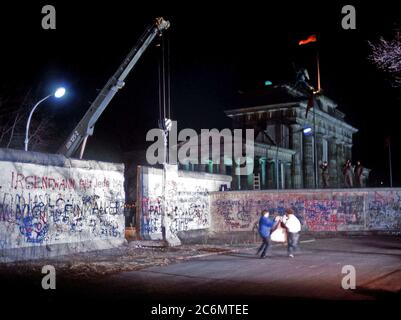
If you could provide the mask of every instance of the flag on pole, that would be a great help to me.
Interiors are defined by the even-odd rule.
[[[314,107],[315,101],[314,95],[312,93],[307,102],[306,111],[305,118],[307,118],[309,110]]]
[[[298,44],[301,45],[303,45],[314,42],[317,42],[317,38],[316,35],[312,35],[310,36],[306,39],[304,40],[300,40]]]
[[[389,147],[391,143],[391,141],[390,136],[386,136],[388,137],[385,139],[385,147]]]

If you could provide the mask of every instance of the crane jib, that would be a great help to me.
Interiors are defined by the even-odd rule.
[[[144,52],[155,38],[157,34],[161,34],[165,30],[169,28],[170,23],[162,18],[157,18],[154,24],[148,27],[139,39],[133,49],[128,54],[116,71],[96,97],[83,117],[69,136],[66,142],[63,144],[58,153],[68,157],[72,156],[80,145],[82,144],[81,156],[86,143],[82,143],[88,136],[93,134],[94,125],[116,93],[120,89],[124,86],[124,80],[132,69],[136,64]]]

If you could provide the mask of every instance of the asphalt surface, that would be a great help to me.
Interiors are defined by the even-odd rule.
[[[301,243],[302,250],[293,258],[288,257],[284,246],[274,246],[269,256],[262,260],[255,253],[255,247],[246,248],[233,253],[209,256],[163,267],[153,267],[134,272],[124,272],[102,280],[97,284],[117,291],[124,296],[139,294],[143,296],[156,297],[163,299],[188,300],[214,296],[218,298],[290,298],[344,300],[377,299],[395,297],[401,292],[401,242],[397,239],[379,239],[354,238],[350,239],[323,239]],[[341,282],[348,272],[342,268],[350,265],[355,268],[356,282],[355,290],[342,288]]]
[[[208,254],[160,267],[151,267],[136,271],[123,272],[99,277],[72,279],[66,274],[57,276],[57,290],[43,290],[40,286],[41,275],[33,277],[29,275],[13,284],[13,279],[9,279],[2,287],[10,302],[20,301],[22,291],[35,305],[35,301],[48,304],[73,306],[84,301],[86,307],[93,304],[123,308],[134,311],[141,318],[158,319],[164,318],[150,314],[153,307],[173,306],[180,305],[194,308],[196,304],[249,304],[255,315],[257,309],[263,308],[263,304],[272,301],[285,308],[290,303],[306,303],[346,301],[401,301],[401,239],[397,237],[364,237],[316,239],[301,243],[301,250],[292,258],[287,257],[286,248],[281,245],[275,245],[267,258],[261,259],[255,254],[257,245],[252,245],[221,254]],[[356,288],[345,290],[341,285],[343,279],[347,274],[342,272],[345,265],[355,267]],[[189,318],[175,316],[170,318]],[[243,319],[252,319],[242,315]]]

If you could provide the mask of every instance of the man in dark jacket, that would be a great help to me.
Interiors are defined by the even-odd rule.
[[[322,175],[323,188],[328,188],[329,186],[329,178],[328,165],[327,161],[324,161],[320,166],[320,167],[322,171],[321,173]]]
[[[353,186],[353,174],[352,169],[351,160],[347,160],[343,167],[343,173],[345,181],[345,186],[349,188],[352,188]]]
[[[260,257],[263,258],[266,256],[266,252],[270,247],[270,238],[271,230],[274,224],[273,220],[269,219],[269,212],[268,210],[264,210],[261,212],[261,216],[259,220],[259,228],[258,226],[259,235],[262,237],[263,241],[257,252],[258,255],[261,251],[262,253]]]

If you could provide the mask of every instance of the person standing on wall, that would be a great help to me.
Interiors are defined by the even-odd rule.
[[[356,187],[360,188],[363,187],[363,166],[362,166],[360,161],[357,161],[357,165],[355,166],[354,173],[355,177]]]
[[[270,238],[271,230],[274,224],[273,219],[272,221],[269,217],[269,211],[267,210],[262,210],[260,219],[259,220],[258,228],[259,234],[260,235],[262,239],[262,243],[258,250],[257,251],[257,256],[261,251],[262,253],[260,257],[260,258],[264,258],[266,255],[267,250],[269,250],[271,246],[271,242]]]
[[[352,169],[351,160],[347,160],[343,167],[343,172],[345,184],[346,187],[351,188],[353,187],[353,176]]]
[[[327,161],[325,161],[320,165],[321,171],[323,186],[323,188],[328,188],[329,186],[329,178],[328,165]]]
[[[287,230],[288,238],[288,255],[289,257],[294,258],[294,253],[298,248],[299,239],[301,228],[301,224],[299,220],[295,215],[293,210],[291,208],[287,208],[285,212],[286,215],[284,216],[282,221],[284,226]]]

